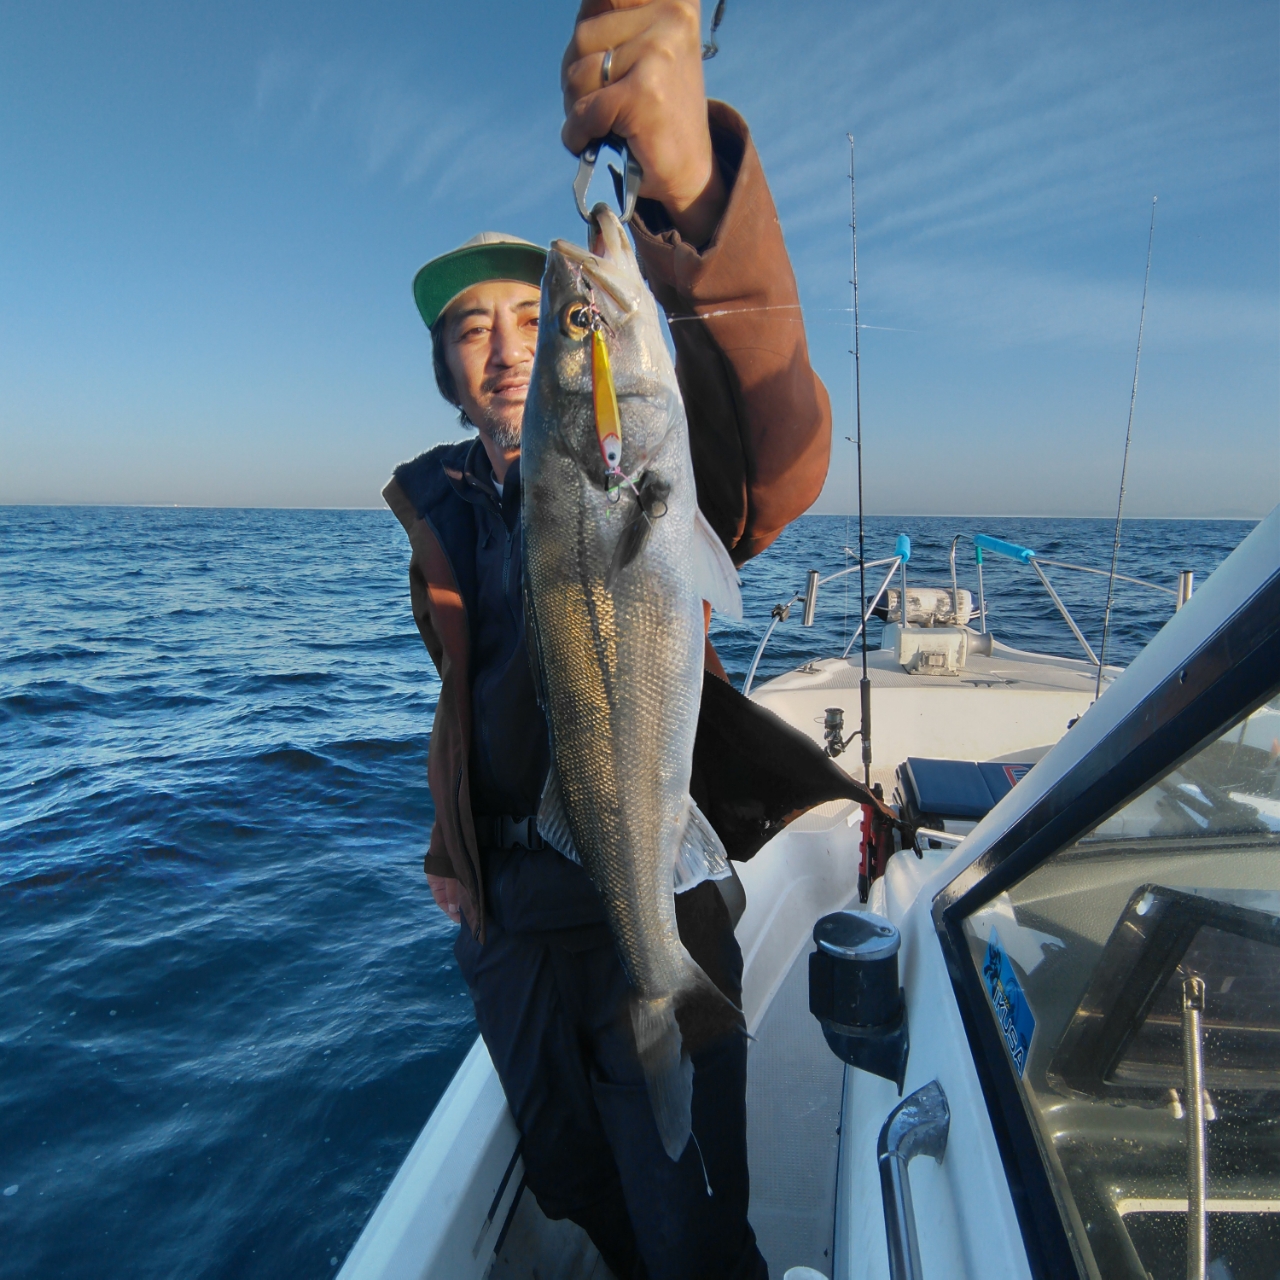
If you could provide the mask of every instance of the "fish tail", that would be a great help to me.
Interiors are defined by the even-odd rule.
[[[677,993],[653,999],[634,998],[631,1009],[632,1023],[639,1056],[660,1138],[667,1155],[674,1161],[680,1160],[691,1134],[693,1066],[689,1053],[731,1034],[746,1034],[742,1011],[721,990],[685,950],[686,980]]]
[[[685,1052],[695,1053],[727,1036],[747,1034],[743,1012],[702,969],[686,949],[682,947],[686,968],[686,980],[676,995],[676,1006]]]
[[[678,1162],[691,1134],[691,1117],[693,1064],[683,1050],[674,997],[668,995],[654,999],[634,998],[631,1011],[636,1044],[661,1142],[669,1158]]]

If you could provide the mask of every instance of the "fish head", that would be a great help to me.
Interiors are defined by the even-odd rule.
[[[616,465],[628,474],[660,444],[670,426],[673,412],[682,412],[674,370],[663,336],[656,303],[642,276],[634,250],[620,220],[607,205],[598,204],[593,212],[593,245],[591,249],[560,239],[552,242],[543,279],[538,342],[531,401],[539,419],[555,426],[570,452],[590,471],[604,473],[597,409],[601,369],[598,349],[593,370],[593,346],[607,349],[607,365],[621,420],[621,457]]]

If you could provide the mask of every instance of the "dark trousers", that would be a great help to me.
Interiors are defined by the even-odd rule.
[[[521,1136],[527,1183],[547,1217],[572,1219],[586,1230],[619,1280],[767,1280],[767,1270],[747,1220],[749,1192],[745,1129],[746,1039],[741,1032],[700,1044],[694,1034],[693,1138],[677,1163],[669,1159],[660,1144],[628,1017],[631,992],[604,923],[600,900],[584,871],[551,851],[486,854],[485,867],[490,909],[483,946],[463,926],[454,951],[474,1001],[477,1019]],[[740,1002],[742,958],[717,887],[706,883],[676,898],[681,937],[695,959],[735,1002]]]

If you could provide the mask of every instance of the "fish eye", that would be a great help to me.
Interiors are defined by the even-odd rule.
[[[586,305],[579,301],[575,301],[568,304],[561,313],[560,326],[563,334],[571,339],[578,340],[585,338],[592,326],[591,314]]]

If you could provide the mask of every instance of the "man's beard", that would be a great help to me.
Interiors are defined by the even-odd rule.
[[[480,421],[474,424],[502,451],[511,452],[520,448],[523,411],[523,405],[513,415],[514,420],[500,409],[491,407],[480,416]],[[492,395],[509,374],[504,374],[482,383],[482,391]],[[527,375],[528,369],[522,369]]]
[[[480,423],[475,424],[480,431],[491,439],[498,448],[506,453],[520,448],[521,436],[522,416],[512,421],[497,414],[484,414]]]

